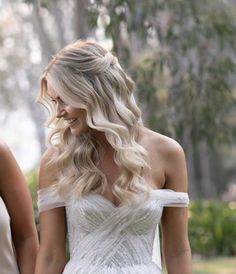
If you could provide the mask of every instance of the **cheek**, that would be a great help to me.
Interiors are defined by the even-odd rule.
[[[81,125],[81,126],[85,127],[86,126],[87,128],[87,122],[86,120],[87,114],[86,110],[82,109],[74,109],[72,114],[72,112],[71,111],[71,116],[74,117],[78,117],[80,121]]]
[[[86,115],[87,117],[86,110],[82,109],[79,110],[78,109],[76,115],[77,113],[77,117],[79,117],[82,122],[85,122],[86,120]]]
[[[84,121],[86,122],[87,114],[85,110],[81,113],[81,117],[82,116]]]

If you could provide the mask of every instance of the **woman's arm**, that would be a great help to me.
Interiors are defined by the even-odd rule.
[[[62,207],[53,209],[40,213],[39,219],[40,225],[40,246],[36,264],[36,270],[35,274],[58,274],[62,273],[66,263],[66,224],[65,209]],[[48,150],[43,157],[40,168],[39,179],[39,188],[41,189],[50,186],[56,180],[57,174],[57,170],[50,166],[49,168],[48,163],[51,157],[52,151]]]
[[[163,239],[162,243],[163,245],[163,252],[167,270],[169,274],[192,274],[192,267],[191,252],[188,237],[188,212],[187,208],[182,208],[166,207],[163,212],[162,221],[162,233]],[[187,175],[185,157],[183,150],[178,143],[172,140],[169,143],[165,159],[166,171],[165,169],[166,179],[165,188],[172,189],[176,191],[187,192]]]
[[[18,266],[21,274],[32,274],[34,271],[37,251],[38,249],[38,241],[36,229],[34,221],[34,217],[31,198],[26,185],[25,179],[21,171],[12,154],[6,145],[0,143],[0,192],[9,213],[11,221],[11,225],[12,237],[16,252]]]

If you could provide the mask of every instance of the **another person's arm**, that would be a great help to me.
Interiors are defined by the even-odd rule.
[[[58,274],[62,273],[66,263],[66,225],[65,210],[63,206],[58,208],[54,208],[40,213],[39,217],[40,227],[40,245],[39,252],[37,258],[36,269],[35,274]],[[51,156],[51,152],[52,151],[48,150],[43,157],[40,168],[39,179],[39,189],[41,189],[49,186],[55,181],[57,176],[57,172],[55,169],[48,165]]]
[[[192,268],[191,251],[188,238],[188,208],[165,207],[163,212],[162,221],[162,236],[163,252],[166,266],[168,274],[192,274]],[[165,188],[170,189],[177,191],[183,192],[187,192],[187,175],[185,157],[183,150],[175,141],[171,141],[166,155],[166,179]]]
[[[21,274],[32,274],[34,271],[38,246],[38,241],[36,229],[34,221],[34,217],[31,198],[23,175],[11,152],[6,145],[0,143],[0,192],[9,213],[11,221],[11,227],[12,237],[15,249],[18,266]]]

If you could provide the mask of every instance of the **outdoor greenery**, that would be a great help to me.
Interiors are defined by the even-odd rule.
[[[236,147],[235,143],[236,131],[236,50],[236,1],[208,0],[152,0],[146,1],[124,0],[66,0],[1,0],[0,5],[0,49],[1,53],[0,70],[0,106],[6,117],[22,105],[27,109],[33,122],[41,153],[45,150],[45,131],[44,126],[45,114],[39,106],[34,103],[38,92],[38,80],[43,68],[50,58],[61,48],[72,41],[83,38],[95,39],[113,52],[118,57],[121,64],[136,82],[136,96],[143,111],[144,124],[152,129],[176,139],[185,149],[188,168],[191,203],[189,209],[189,234],[192,251],[195,257],[205,259],[194,261],[194,274],[234,274],[236,268],[235,261],[223,258],[225,256],[236,256],[236,191],[230,191],[236,188]],[[35,221],[38,225],[38,215],[36,201],[36,188],[37,173],[34,169],[26,175],[32,197],[35,214]],[[0,123],[7,122],[0,117]],[[227,196],[223,194],[229,188]],[[214,256],[223,256],[214,260]]]
[[[235,258],[222,258],[216,257],[218,258],[203,260],[197,260],[193,262],[193,274],[235,274],[236,265],[236,261]]]
[[[34,212],[35,220],[35,222],[37,226],[39,222],[38,217],[37,199],[37,183],[38,175],[36,170],[32,170],[26,174],[26,178],[28,185],[29,190],[31,195]]]
[[[189,230],[189,234],[191,246],[193,254],[199,254],[205,256],[205,257],[221,255],[222,256],[236,256],[236,231],[235,227],[236,223],[236,202],[225,203],[221,201],[201,201],[195,201],[190,204]]]
[[[235,118],[236,97],[235,93],[236,39],[236,1],[208,0],[191,1],[179,0],[152,0],[148,1],[120,0],[115,1],[107,0],[53,0],[49,1],[15,0],[1,0],[0,5],[0,49],[3,57],[0,63],[0,107],[10,112],[23,105],[27,108],[34,123],[36,134],[42,153],[45,149],[45,132],[43,124],[45,116],[40,107],[34,103],[38,92],[38,81],[41,71],[51,56],[68,43],[76,39],[87,38],[96,40],[112,50],[118,57],[122,66],[131,74],[137,85],[136,93],[142,109],[145,124],[155,130],[174,138],[183,146],[187,157],[191,198],[221,198],[222,192],[226,190],[228,184],[235,181],[235,168],[236,157],[234,139],[236,135]]]
[[[236,261],[235,258],[230,258],[218,257],[213,259],[195,260],[193,262],[193,274],[235,274],[236,265]],[[164,274],[167,274],[166,270],[164,268]]]

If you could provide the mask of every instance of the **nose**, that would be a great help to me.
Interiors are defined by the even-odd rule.
[[[65,109],[58,104],[57,103],[56,112],[56,116],[57,118],[61,118],[65,116],[66,112]]]

